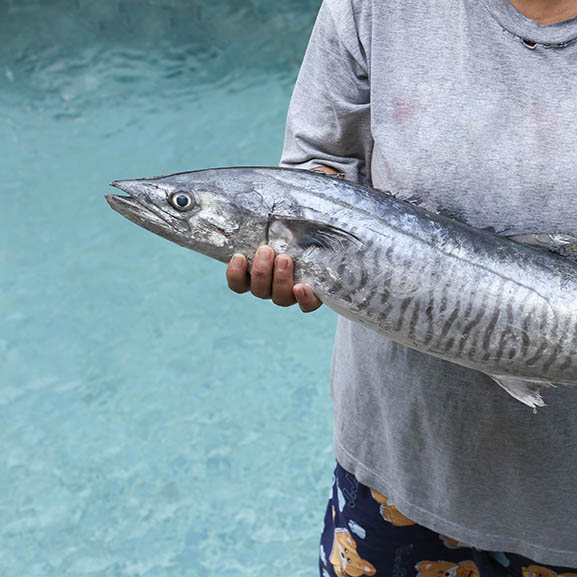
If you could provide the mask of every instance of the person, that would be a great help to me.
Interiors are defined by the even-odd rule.
[[[291,99],[281,166],[341,172],[350,180],[419,198],[425,208],[455,216],[478,228],[572,234],[577,233],[577,0],[323,0]],[[388,576],[453,577],[496,575],[577,577],[577,537],[577,391],[562,387],[544,393],[547,406],[534,414],[482,374],[405,348],[345,319],[339,318],[334,350],[331,389],[335,412],[334,445],[337,461],[333,492],[326,511],[319,567],[324,577]],[[258,250],[249,276],[245,257],[235,254],[226,272],[230,289],[270,299],[282,307],[298,303],[305,313],[321,305],[309,286],[292,283],[292,259],[265,246]]]

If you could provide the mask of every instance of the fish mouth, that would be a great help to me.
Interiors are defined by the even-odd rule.
[[[127,195],[109,194],[104,195],[111,208],[129,220],[146,229],[159,234],[170,232],[184,232],[188,230],[188,225],[180,220],[173,217],[158,208],[148,201],[145,194],[142,189],[142,181],[121,180],[110,183],[110,186],[117,188]]]

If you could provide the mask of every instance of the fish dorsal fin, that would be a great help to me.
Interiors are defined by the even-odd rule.
[[[395,192],[383,191],[387,194],[391,196],[397,200],[401,201],[416,207],[425,208],[425,203],[423,199],[418,195],[412,192]]]
[[[528,406],[534,409],[535,413],[537,407],[542,407],[546,406],[540,394],[540,390],[544,388],[550,388],[554,386],[552,383],[539,381],[530,381],[511,376],[500,376],[490,375],[493,380],[513,397]]]
[[[283,238],[289,243],[293,243],[304,249],[313,248],[321,248],[331,250],[338,250],[342,248],[344,244],[352,241],[357,244],[363,244],[361,240],[353,234],[345,230],[332,225],[312,220],[289,217],[278,216],[273,218],[269,230],[269,237],[277,237]]]
[[[549,233],[513,233],[505,231],[499,234],[519,243],[553,252],[577,263],[577,237],[565,234]]]

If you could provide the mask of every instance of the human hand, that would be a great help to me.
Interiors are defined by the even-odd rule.
[[[240,254],[233,255],[227,267],[226,275],[229,288],[237,293],[244,293],[250,291],[254,296],[264,299],[272,299],[275,304],[282,307],[287,307],[297,303],[303,312],[311,312],[319,308],[322,303],[316,296],[308,285],[303,283],[293,284],[293,262],[291,257],[286,254],[276,255],[271,247],[263,245],[256,251],[250,275],[248,271],[248,263],[246,257]]]

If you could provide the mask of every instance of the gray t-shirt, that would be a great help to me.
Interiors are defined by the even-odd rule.
[[[323,163],[344,171],[349,179],[421,197],[426,207],[460,216],[474,226],[530,232],[556,232],[577,235],[577,40],[577,19],[543,27],[524,17],[506,0],[325,0],[320,10],[290,105],[282,165],[309,168]],[[411,350],[341,318],[337,329],[331,388],[335,410],[334,444],[338,461],[362,482],[380,491],[406,516],[427,527],[478,548],[519,553],[539,563],[577,567],[577,390],[561,387],[544,392],[547,406],[535,414],[482,374]]]

